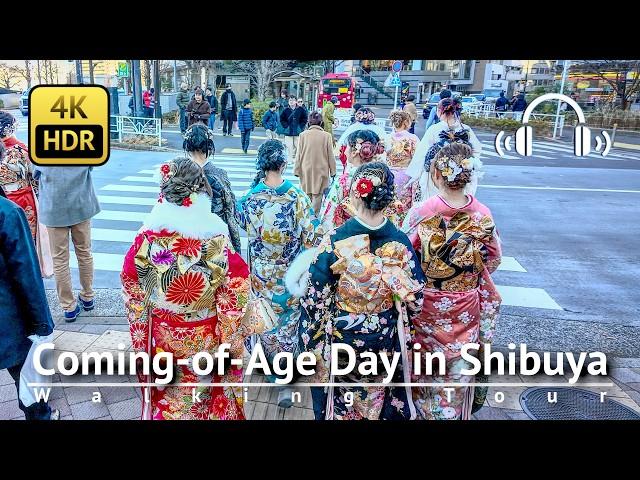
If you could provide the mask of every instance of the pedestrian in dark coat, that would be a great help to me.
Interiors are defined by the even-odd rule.
[[[19,392],[20,372],[32,344],[28,337],[32,335],[47,336],[53,333],[54,324],[50,312],[34,244],[25,214],[19,206],[5,198],[0,198],[0,293],[0,340],[0,370],[7,368]],[[48,420],[52,418],[52,412],[48,404],[43,399],[33,405],[25,406],[19,399],[19,408],[24,412],[26,420]],[[55,412],[54,418],[58,416],[59,412]]]
[[[220,101],[220,109],[223,122],[223,136],[227,135],[232,136],[233,123],[237,120],[237,103],[235,94],[232,90],[231,86],[227,84],[226,90],[222,95]]]
[[[194,99],[190,101],[186,108],[186,112],[188,120],[188,126],[190,126],[197,122],[201,122],[207,125],[208,123],[211,110],[210,104],[204,99],[202,88],[197,87],[194,95]]]
[[[520,93],[515,100],[512,105],[512,111],[517,112],[522,112],[526,109],[527,105],[527,103],[525,99],[525,95],[522,93]]]
[[[249,99],[245,99],[243,102],[243,107],[240,111],[238,118],[238,127],[241,133],[241,144],[243,152],[247,155],[250,141],[250,134],[254,127],[253,112],[251,108],[251,103]]]

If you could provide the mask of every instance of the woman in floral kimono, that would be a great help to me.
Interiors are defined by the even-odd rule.
[[[341,226],[354,215],[354,210],[351,204],[349,192],[354,173],[360,165],[379,160],[384,153],[384,146],[377,134],[369,130],[355,130],[348,138],[348,146],[346,153],[348,160],[347,165],[342,174],[333,181],[323,201],[319,217],[321,219],[324,231],[329,232]],[[397,224],[395,210],[401,208],[395,199],[386,208],[384,214],[390,217]]]
[[[5,111],[0,111],[0,139],[5,147],[5,156],[0,162],[0,183],[8,199],[21,207],[25,212],[36,247],[42,278],[50,278],[53,274],[53,264],[46,227],[38,222],[38,204],[37,193],[38,183],[34,178],[33,166],[28,153],[26,146],[16,138],[17,121],[13,115]]]
[[[430,163],[441,148],[449,143],[463,143],[469,145],[473,151],[473,174],[471,179],[465,187],[465,193],[475,195],[482,172],[482,163],[480,159],[482,144],[469,126],[463,124],[461,120],[462,104],[460,100],[455,98],[445,98],[438,103],[438,114],[440,122],[433,124],[425,133],[416,149],[411,162],[406,171],[415,185],[414,190],[420,195],[414,199],[417,203],[439,193],[430,176]]]
[[[492,340],[501,299],[490,276],[500,264],[501,250],[497,232],[490,210],[472,196],[464,193],[464,187],[470,182],[473,165],[473,151],[468,145],[455,143],[443,147],[431,163],[431,176],[440,193],[413,207],[407,218],[409,238],[420,257],[422,267],[427,277],[422,311],[414,320],[415,336],[413,341],[421,345],[421,352],[442,352],[446,360],[446,374],[441,376],[435,364],[433,376],[413,376],[413,383],[474,383],[474,377],[460,374],[461,370],[474,367],[461,357],[460,350],[463,345],[469,343],[489,344]],[[420,419],[470,419],[474,400],[474,387],[456,387],[449,402],[446,388],[413,387],[413,397]]]
[[[387,163],[393,172],[395,180],[395,189],[397,198],[400,202],[400,209],[398,212],[398,225],[401,225],[408,211],[412,205],[415,192],[414,187],[418,183],[412,183],[410,176],[406,175],[406,170],[411,161],[419,140],[416,135],[407,131],[411,128],[412,120],[410,116],[406,111],[394,110],[391,113],[389,118],[394,128],[394,132],[390,138],[390,149],[387,155]]]
[[[258,173],[249,192],[239,200],[237,210],[240,227],[246,230],[248,237],[248,253],[252,279],[252,288],[255,295],[267,300],[278,318],[277,326],[260,335],[259,340],[268,360],[271,361],[277,352],[290,352],[296,355],[298,344],[297,331],[300,312],[298,299],[288,293],[284,285],[284,278],[288,266],[301,251],[316,244],[316,228],[319,223],[315,218],[310,199],[302,190],[283,178],[288,163],[286,147],[278,140],[268,140],[258,150],[257,167]],[[290,389],[282,388],[277,402],[284,407],[291,406]]]
[[[389,357],[399,353],[401,360],[393,373],[392,383],[408,383],[410,379],[407,345],[412,317],[420,311],[424,276],[414,251],[407,237],[384,216],[383,211],[393,200],[394,178],[388,167],[383,162],[374,162],[358,167],[349,190],[357,214],[331,234],[326,235],[319,247],[302,255],[295,261],[287,275],[287,288],[301,298],[302,312],[300,324],[301,350],[312,352],[316,355],[316,373],[313,382],[334,383],[381,383],[386,375],[360,375],[358,371],[359,359],[350,374],[336,378],[330,373],[332,343],[343,343],[353,348],[358,356],[365,351]],[[316,419],[413,419],[415,415],[409,387],[359,387],[330,385],[324,388],[311,387]],[[345,393],[353,394],[353,405],[347,405]],[[345,359],[337,359],[343,369]]]
[[[345,129],[336,143],[337,153],[340,160],[344,168],[347,168],[347,164],[349,160],[346,150],[348,148],[350,135],[359,130],[369,130],[376,134],[383,144],[388,145],[386,141],[388,136],[384,128],[375,123],[375,113],[370,109],[366,107],[358,109],[353,116],[354,122]],[[379,160],[383,160],[382,156]]]
[[[188,158],[179,158],[161,166],[161,191],[159,199],[144,223],[125,257],[121,278],[133,346],[135,352],[147,352],[151,357],[160,352],[172,352],[176,361],[192,358],[197,352],[206,351],[213,354],[221,343],[230,343],[231,358],[242,358],[245,331],[241,322],[245,314],[249,284],[247,265],[231,245],[227,227],[221,219],[210,211],[211,190],[200,166]],[[244,419],[242,388],[204,386],[195,388],[201,402],[192,401],[192,387],[168,386],[161,388],[150,388],[150,403],[143,402],[142,418],[156,420],[185,419]],[[198,376],[189,365],[175,365],[175,383],[201,383],[242,382],[242,370],[231,366],[225,375]],[[154,378],[140,375],[140,381],[152,382]]]

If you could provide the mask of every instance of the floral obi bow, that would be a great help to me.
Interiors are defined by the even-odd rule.
[[[347,312],[359,314],[364,313],[370,314],[383,312],[393,308],[395,300],[406,301],[415,301],[415,293],[422,289],[422,285],[413,279],[411,273],[411,256],[407,248],[403,244],[394,241],[387,243],[371,254],[370,247],[370,239],[366,233],[335,242],[334,251],[338,259],[330,268],[333,273],[340,276],[338,283],[336,301],[338,308]]]

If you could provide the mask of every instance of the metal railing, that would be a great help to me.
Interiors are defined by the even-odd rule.
[[[144,136],[157,137],[158,146],[162,146],[162,119],[160,118],[121,116],[111,115],[111,126],[110,131],[118,136],[118,141],[122,142],[123,138],[128,135],[137,136]]]
[[[522,117],[524,112],[520,111],[515,112],[511,111],[495,111],[495,104],[483,104],[479,105],[463,106],[462,113],[478,118],[497,118],[512,119],[518,121],[522,121]],[[532,112],[530,119],[534,120],[547,121],[551,123],[558,122],[558,131],[556,136],[562,136],[563,129],[565,122],[565,115],[561,114],[557,116],[554,114],[545,114]]]

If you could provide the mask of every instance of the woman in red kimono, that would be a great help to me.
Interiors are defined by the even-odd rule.
[[[22,208],[26,215],[33,239],[35,243],[42,276],[47,279],[53,275],[53,266],[48,237],[46,227],[38,223],[38,209],[37,190],[38,184],[33,175],[33,167],[26,146],[16,138],[17,121],[13,115],[5,111],[0,111],[0,139],[4,145],[5,151],[4,157],[0,160],[0,185],[3,189],[7,198]]]
[[[420,352],[443,352],[446,362],[445,376],[439,375],[439,367],[435,361],[433,376],[413,375],[413,383],[473,383],[475,377],[461,374],[461,369],[470,369],[474,366],[461,356],[461,348],[467,343],[478,343],[482,346],[492,342],[501,299],[490,276],[500,264],[501,250],[497,232],[490,210],[471,195],[464,194],[464,187],[470,181],[473,167],[473,151],[467,144],[453,143],[443,147],[431,163],[430,176],[440,193],[413,207],[407,217],[408,235],[421,261],[421,266],[427,277],[422,311],[414,320],[415,336],[413,341],[421,346]],[[483,394],[478,395],[473,386],[455,387],[449,402],[447,387],[413,387],[413,397],[419,419],[469,419],[474,405]]]
[[[244,331],[243,319],[247,308],[249,273],[246,263],[232,247],[227,226],[211,209],[211,190],[201,167],[190,159],[179,158],[161,166],[161,191],[159,199],[142,226],[125,258],[121,278],[133,346],[135,352],[147,352],[151,357],[160,352],[172,352],[174,360],[175,383],[242,383],[243,373],[241,368],[229,367],[225,375],[198,376],[189,365],[177,365],[179,359],[190,359],[201,350],[213,354],[221,343],[230,343],[231,358],[242,358],[244,337],[249,333]],[[195,387],[201,402],[193,401],[192,388],[169,384],[164,388],[149,388],[150,402],[143,402],[142,418],[155,420],[182,419],[244,419],[242,387]],[[153,378],[140,374],[141,382],[152,382]]]

